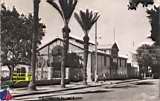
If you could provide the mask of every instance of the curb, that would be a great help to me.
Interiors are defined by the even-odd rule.
[[[136,80],[131,80],[121,81],[114,84],[118,84],[128,82],[137,81],[141,81],[138,79],[134,79]]]
[[[13,95],[13,97],[19,97],[31,95],[43,94],[48,93],[54,93],[68,90],[74,90],[87,88],[92,87],[98,87],[104,85],[108,85],[106,84],[102,84],[104,83],[100,84],[94,85],[89,85],[80,87],[70,88],[66,88],[58,90],[52,91],[47,91],[37,92],[33,92],[22,94]],[[140,81],[137,79],[135,80],[130,80],[122,81],[114,83],[112,84],[118,84],[122,83],[136,81]]]
[[[82,89],[86,88],[93,87],[93,86],[84,86],[84,87],[70,88],[66,88],[58,90],[53,91],[49,91],[37,92],[26,93],[26,94],[13,95],[13,97],[19,97],[31,95],[41,94],[50,93],[61,92],[62,91],[71,90]],[[94,86],[94,87],[95,87],[96,86]]]

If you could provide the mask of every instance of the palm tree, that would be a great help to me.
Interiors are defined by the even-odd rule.
[[[151,40],[153,41],[158,45],[160,46],[160,6],[158,7],[154,6],[154,9],[151,9],[146,11],[148,15],[147,18],[148,16],[151,26],[151,34],[149,38],[153,39]]]
[[[77,4],[77,0],[60,0],[57,2],[54,0],[48,0],[46,1],[50,4],[58,11],[62,18],[64,22],[64,26],[62,30],[64,42],[63,43],[63,48],[64,48],[62,52],[62,56],[61,71],[61,85],[64,89],[65,85],[64,81],[65,73],[65,67],[67,56],[68,49],[69,45],[69,32],[70,34],[69,22],[73,12]]]
[[[34,19],[33,17],[34,21],[34,27],[33,25],[34,29],[32,40],[32,54],[31,59],[32,73],[32,79],[30,83],[29,84],[29,89],[32,90],[36,90],[35,80],[35,76],[36,62],[36,55],[37,41],[37,37],[36,36],[38,35],[39,31],[38,32],[39,28],[38,30],[39,24],[39,19],[38,15],[39,11],[39,6],[40,0],[35,0],[33,1],[34,7]]]
[[[84,34],[85,34],[83,38],[84,42],[84,59],[83,74],[83,81],[86,86],[87,84],[87,66],[88,56],[89,42],[89,37],[88,35],[90,30],[95,22],[98,20],[99,16],[97,12],[94,13],[93,11],[89,11],[87,8],[85,12],[80,10],[80,13],[79,14],[77,13],[74,14],[75,18],[81,27],[84,32]]]

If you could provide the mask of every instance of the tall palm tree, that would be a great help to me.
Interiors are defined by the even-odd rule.
[[[34,30],[32,38],[32,53],[31,60],[32,74],[32,79],[30,83],[29,84],[29,89],[32,90],[36,90],[35,80],[35,76],[36,62],[36,55],[37,41],[37,37],[36,36],[38,35],[39,31],[38,32],[39,28],[38,30],[39,24],[39,19],[38,15],[39,11],[39,6],[40,0],[35,0],[33,1],[34,7],[34,19],[33,17],[34,21],[34,27],[33,25],[34,29]]]
[[[83,81],[86,86],[87,84],[87,67],[88,57],[89,41],[89,37],[88,35],[90,30],[95,22],[98,20],[99,16],[97,12],[89,11],[87,8],[85,12],[81,10],[80,10],[79,14],[77,13],[74,14],[75,18],[81,27],[84,32],[84,34],[85,34],[83,38],[84,42],[84,59],[83,74]]]
[[[64,22],[64,26],[62,30],[64,42],[63,43],[63,48],[64,48],[62,52],[62,56],[61,71],[61,85],[64,89],[65,85],[64,81],[65,73],[65,67],[67,56],[68,49],[69,45],[69,32],[70,34],[69,22],[73,12],[77,4],[77,0],[58,0],[58,2],[57,2],[54,0],[48,0],[46,1],[50,4],[58,11],[62,18]]]

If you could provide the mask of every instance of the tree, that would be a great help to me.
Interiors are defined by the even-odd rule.
[[[139,65],[140,73],[141,77],[143,74],[143,77],[145,73],[146,74],[148,70],[148,66],[151,66],[152,62],[152,55],[149,53],[151,53],[151,49],[152,49],[150,45],[146,44],[141,45],[143,46],[137,47],[139,48],[135,51],[137,51],[136,58],[137,61]]]
[[[10,70],[10,78],[11,76],[15,65],[20,63],[30,65],[31,63],[31,52],[32,46],[31,48],[33,29],[33,16],[30,14],[27,16],[18,13],[15,7],[14,6],[12,10],[6,9],[6,8],[4,4],[1,5],[2,9],[1,11],[2,15],[1,18],[2,24],[1,22],[2,26],[1,32],[2,30],[1,38],[2,36],[1,40],[2,46],[1,44],[2,50],[2,64],[4,65],[8,65],[8,66]],[[39,23],[39,27],[40,33],[36,36],[38,36],[37,43],[37,48],[39,44],[41,44],[42,37],[45,35],[44,30],[45,26],[43,23]]]
[[[135,10],[136,10],[137,6],[140,4],[144,5],[143,6],[143,7],[147,7],[149,5],[153,5],[154,4],[154,0],[129,0],[129,2],[128,9]]]
[[[58,3],[54,0],[48,0],[46,1],[50,4],[58,11],[62,18],[64,22],[64,26],[62,30],[64,42],[63,43],[63,48],[64,48],[62,53],[63,53],[62,55],[63,59],[62,57],[61,70],[61,85],[64,89],[65,85],[64,81],[65,73],[65,65],[67,57],[67,55],[69,44],[69,32],[70,34],[69,22],[73,12],[77,4],[77,0],[59,0]]]
[[[52,57],[53,61],[52,59],[53,62],[51,64],[52,67],[56,67],[56,69],[59,69],[60,68],[60,64],[62,61],[62,53],[63,47],[59,45],[55,46],[52,50],[52,55],[53,59]],[[82,63],[81,65],[80,60],[82,60],[80,56],[79,56],[75,53],[67,53],[67,56],[66,67],[73,68],[81,68],[82,66],[81,67]]]
[[[79,14],[77,13],[74,14],[75,18],[81,27],[84,32],[84,34],[85,34],[83,38],[84,42],[84,56],[83,60],[84,58],[83,62],[84,60],[83,73],[83,80],[85,85],[87,85],[87,68],[88,56],[89,42],[89,37],[88,35],[90,30],[95,22],[98,20],[99,16],[97,12],[95,14],[93,11],[89,11],[87,8],[85,12],[80,10]]]
[[[140,75],[141,74],[147,73],[148,69],[148,66],[150,66],[153,74],[158,74],[160,71],[159,65],[160,66],[159,60],[160,62],[160,54],[159,56],[160,52],[160,46],[155,43],[155,44],[150,45],[146,44],[141,45],[143,46],[138,47],[136,56],[136,59],[138,63],[140,68],[139,67],[140,71]]]
[[[160,34],[159,36],[160,32],[160,17],[159,19],[160,13],[160,6],[158,7],[154,6],[154,9],[149,9],[151,10],[147,9],[146,13],[147,11],[148,16],[147,17],[149,18],[151,25],[151,29],[152,27],[151,32],[151,36],[148,38],[151,38],[155,43],[160,45]],[[142,3],[143,7],[148,7],[148,5],[154,5],[154,0],[129,0],[129,2],[128,9],[135,10],[136,10],[136,9],[140,3],[141,5]]]
[[[150,34],[149,38],[156,43],[154,45],[157,47],[157,44],[159,47],[160,45],[160,17],[159,19],[160,15],[160,5],[159,7],[153,6],[155,7],[151,9],[147,9],[147,11],[146,11],[148,15],[147,18],[148,16],[151,26],[152,30],[151,28],[151,36]],[[129,2],[128,9],[135,10],[136,10],[136,9],[139,4],[142,4],[144,8],[145,7],[148,7],[148,5],[154,5],[154,0],[130,0]],[[160,53],[156,53],[158,52],[156,51],[154,54],[152,57],[152,63],[153,61],[152,65],[152,69],[160,71],[158,70],[160,69],[156,69],[159,67],[159,64],[157,64],[157,61],[160,61],[159,59],[159,55]],[[152,47],[152,49],[155,49],[155,48],[155,47]],[[156,48],[157,49],[156,50],[158,49]]]
[[[154,9],[148,10],[146,11],[148,15],[147,17],[149,18],[151,26],[151,36],[148,38],[150,38],[158,45],[160,45],[160,6],[158,7],[154,6]]]
[[[71,52],[73,53],[67,53],[67,59],[65,67],[69,68],[69,74],[70,72],[69,77],[70,77],[69,80],[73,81],[71,80],[75,80],[72,78],[74,78],[77,80],[81,80],[82,76],[83,75],[80,75],[82,67],[83,67],[82,63],[82,60],[81,55],[80,57],[77,53]],[[56,71],[58,71],[58,74],[57,72],[53,72],[53,77],[60,77],[60,73],[59,72],[61,67],[62,57],[62,53],[63,47],[59,45],[56,45],[56,46],[52,48],[52,56],[50,56],[50,62],[51,60],[50,65],[50,66],[55,68],[53,69]],[[78,78],[75,78],[76,76]]]
[[[151,48],[149,55],[150,54],[152,58],[150,61],[152,62],[150,66],[151,66],[152,73],[154,74],[154,77],[158,78],[156,77],[160,76],[159,74],[160,70],[159,65],[160,67],[160,62],[159,64],[160,58],[160,46],[155,43],[151,46],[152,50]]]

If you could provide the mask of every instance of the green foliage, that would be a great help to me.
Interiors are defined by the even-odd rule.
[[[52,59],[53,62],[50,64],[54,67],[57,67],[59,70],[61,65],[62,59],[62,51],[63,47],[58,45],[56,46],[52,49],[52,55],[53,59],[52,57],[53,61]],[[66,67],[75,68],[81,68],[82,66],[83,65],[79,62],[82,60],[80,56],[79,56],[75,53],[69,53],[67,54]]]
[[[66,63],[67,67],[76,68],[82,68],[82,62],[79,61],[82,61],[82,58],[75,53],[68,53],[67,59],[68,57],[67,61],[67,65]]]
[[[155,43],[160,45],[160,6],[158,7],[154,6],[154,9],[148,10],[146,11],[148,15],[147,17],[149,18],[151,26],[151,36],[148,38],[151,38]]]
[[[137,61],[140,66],[144,67],[143,70],[147,70],[146,69],[149,65],[152,69],[152,72],[158,72],[160,70],[159,66],[160,66],[159,60],[160,62],[160,54],[159,56],[160,52],[160,48],[159,46],[155,44],[151,45],[144,44],[138,48],[137,51],[136,57]]]
[[[151,63],[150,59],[151,61],[151,53],[150,55],[151,46],[146,44],[141,45],[143,46],[138,47],[137,51],[136,49],[137,53],[136,56],[137,62],[141,65],[145,66],[149,66]]]
[[[63,19],[66,24],[68,24],[69,21],[75,8],[77,4],[77,0],[58,0],[58,4],[55,0],[47,0],[47,2],[55,8],[59,13]]]
[[[149,10],[148,8],[147,11],[146,11],[148,15],[147,17],[149,18],[150,25],[151,23],[151,29],[152,27],[151,32],[151,36],[148,38],[150,38],[158,45],[160,45],[160,17],[159,19],[160,13],[160,5],[159,7],[153,6],[155,7]],[[154,0],[129,0],[129,2],[128,9],[135,10],[136,10],[136,9],[140,3],[141,5],[142,3],[143,7],[148,7],[148,5],[154,5]]]
[[[96,21],[97,21],[100,16],[99,16],[97,12],[94,13],[93,11],[89,11],[87,8],[85,12],[81,10],[80,11],[79,15],[78,13],[76,13],[74,14],[75,18],[82,28],[86,35],[87,33],[88,35],[88,32]]]
[[[14,83],[13,81],[9,80],[7,81],[2,82],[2,84],[1,88],[4,89],[10,88],[13,87]]]
[[[2,48],[1,48],[3,53],[2,56],[2,64],[5,65],[15,65],[19,63],[30,64],[31,54],[31,48],[33,29],[33,16],[30,14],[27,16],[18,13],[15,7],[14,6],[12,10],[7,9],[4,4],[1,5],[2,9],[1,11],[2,15],[1,18],[2,30],[1,28],[2,33],[1,36]],[[37,48],[39,44],[41,44],[42,37],[45,35],[44,30],[45,26],[43,23],[39,23],[39,32],[37,40],[38,44],[37,43]]]
[[[148,7],[148,5],[153,5],[154,4],[154,0],[129,0],[129,2],[128,9],[135,10],[136,10],[137,7],[140,3],[141,5],[142,3],[143,7]]]

